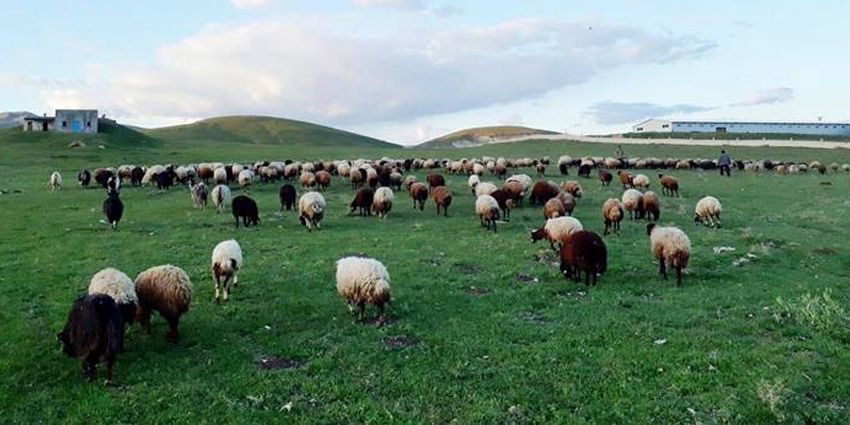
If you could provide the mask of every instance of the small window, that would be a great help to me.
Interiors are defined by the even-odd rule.
[[[62,128],[67,128],[67,121],[62,121]]]
[[[635,130],[639,131],[643,131],[643,127],[639,127]]]
[[[668,124],[664,124],[663,123],[662,128],[669,128],[669,125]]]
[[[91,121],[87,121],[87,125],[86,123],[87,128],[91,128]]]

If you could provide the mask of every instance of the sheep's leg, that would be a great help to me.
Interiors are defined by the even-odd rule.
[[[377,305],[379,311],[378,326],[382,326],[384,325],[386,321],[386,317],[384,313],[385,308],[383,303],[381,303]]]
[[[169,324],[170,330],[167,336],[170,341],[175,342],[179,339],[179,333],[178,329],[179,323],[179,317],[168,317],[167,320]]]
[[[664,261],[663,259],[659,261],[659,273],[663,276],[664,280],[667,280],[668,276],[667,275],[665,259]]]
[[[609,230],[610,224],[608,221],[605,221],[605,227],[603,233],[604,236],[609,234]]]
[[[107,361],[107,378],[106,385],[113,385],[114,367],[114,359],[112,359]]]
[[[359,302],[358,304],[359,314],[358,312],[358,317],[361,322],[365,320],[365,302]]]
[[[214,300],[216,303],[220,302],[221,290],[221,286],[217,279],[215,281],[215,293]]]
[[[679,286],[682,284],[682,280],[683,272],[681,267],[676,267],[677,281],[677,286]]]
[[[234,287],[238,286],[238,274],[239,273],[235,272],[233,274],[233,285]]]
[[[140,311],[139,317],[140,325],[143,329],[145,333],[149,334],[151,331],[150,318],[151,320],[151,310],[143,307],[139,307],[139,313]]]
[[[86,378],[90,382],[95,379],[96,371],[96,358],[93,359],[88,357],[83,361],[83,372]]]
[[[444,216],[445,217],[449,216],[447,214],[447,208],[449,207],[445,207],[443,208]]]
[[[589,270],[585,270],[585,286],[590,286],[591,282],[591,273]],[[593,277],[594,285],[595,283],[595,273],[592,274],[594,275]]]

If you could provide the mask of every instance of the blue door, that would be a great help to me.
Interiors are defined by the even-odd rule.
[[[83,128],[83,126],[81,121],[74,120],[71,124],[71,128],[72,132],[82,132]]]

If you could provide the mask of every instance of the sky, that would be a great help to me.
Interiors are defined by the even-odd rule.
[[[850,1],[823,0],[816,3],[792,1],[568,0],[483,1],[411,0],[258,0],[104,1],[44,0],[0,5],[4,22],[0,29],[0,111],[27,111],[52,114],[56,108],[94,108],[123,123],[149,127],[182,124],[219,115],[261,114],[310,121],[405,144],[414,144],[457,129],[488,125],[522,125],[575,134],[622,133],[644,118],[794,121],[850,121],[850,87],[845,83],[850,71],[845,22],[850,12]]]

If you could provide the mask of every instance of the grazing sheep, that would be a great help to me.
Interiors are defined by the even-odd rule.
[[[561,216],[565,216],[566,214],[563,203],[557,197],[549,200],[544,204],[543,211],[544,219],[548,219]]]
[[[582,163],[579,167],[578,174],[579,177],[590,178],[591,168],[592,170],[592,165]]]
[[[647,189],[650,187],[650,181],[647,175],[641,174],[632,175],[632,179],[631,183],[632,187],[636,188]]]
[[[585,272],[585,286],[596,285],[598,276],[605,273],[607,269],[607,249],[601,237],[595,233],[590,231],[580,230],[569,235],[564,241],[560,249],[560,269],[567,279],[573,279],[579,283],[581,279],[581,273]]]
[[[842,164],[841,169],[843,171],[846,173],[850,173],[850,164],[848,164],[844,163],[846,164]]]
[[[56,191],[61,189],[62,180],[62,176],[58,171],[54,171],[51,175],[49,179],[48,186],[51,191]]]
[[[229,296],[231,282],[235,287],[238,283],[238,271],[242,269],[243,257],[241,247],[235,240],[229,240],[218,243],[213,251],[211,259],[211,268],[215,286],[215,294],[214,301],[219,302],[221,297],[226,302]]]
[[[236,226],[238,229],[240,217],[242,220],[244,227],[248,227],[251,225],[259,225],[260,222],[257,203],[250,197],[244,195],[240,195],[233,198],[231,204],[231,211],[234,217]]]
[[[602,186],[610,186],[611,180],[612,182],[613,177],[612,173],[606,170],[600,169],[598,172],[598,177],[601,182]]]
[[[227,184],[228,181],[226,169],[224,167],[220,167],[213,170],[213,182],[216,184],[220,184],[222,185]]]
[[[624,208],[621,202],[615,198],[609,198],[603,203],[602,210],[602,214],[605,227],[603,235],[608,235],[610,229],[613,229],[618,235],[620,231],[620,224],[624,215]]]
[[[389,187],[396,191],[400,191],[404,181],[404,177],[400,172],[394,171],[389,174],[390,183]]]
[[[114,172],[110,169],[106,168],[99,168],[95,170],[94,177],[95,181],[102,187],[106,188],[106,184],[110,177],[114,176]]]
[[[285,209],[288,211],[292,209],[295,203],[296,198],[297,194],[294,186],[288,183],[284,183],[279,189],[279,199],[281,206],[280,211],[283,211]]]
[[[356,308],[359,309],[358,317],[361,321],[365,319],[365,305],[369,303],[377,307],[379,311],[378,323],[383,324],[385,320],[384,311],[384,305],[391,302],[390,287],[390,278],[386,267],[380,262],[372,258],[356,257],[346,257],[337,261],[336,277],[338,294],[345,298],[351,312]]]
[[[445,180],[443,176],[439,174],[435,173],[430,173],[426,178],[429,188],[433,189],[439,186],[445,186]]]
[[[92,178],[91,173],[86,169],[82,169],[84,170],[81,170],[77,177],[78,181],[78,182],[82,187],[86,188],[90,185],[91,179]]]
[[[561,184],[561,190],[570,194],[575,198],[578,199],[582,197],[583,193],[582,189],[580,185],[577,181],[566,181]]]
[[[531,232],[531,238],[533,243],[546,238],[550,243],[550,247],[556,251],[555,243],[562,244],[566,237],[575,232],[583,229],[581,222],[577,219],[573,217],[558,217],[547,220],[543,227],[536,229]]]
[[[108,192],[107,197],[102,206],[102,210],[113,230],[117,230],[117,226],[123,215],[124,206],[119,197],[119,192]]]
[[[154,174],[153,178],[156,184],[158,190],[170,190],[170,187],[173,186],[176,174],[172,169],[166,169],[161,172]]]
[[[132,169],[130,173],[130,180],[131,186],[141,186],[143,179],[145,175],[145,170],[141,167],[136,166]]]
[[[366,176],[365,180],[367,184],[372,190],[376,190],[379,180],[379,175],[376,169],[370,167],[365,170],[366,172]]]
[[[501,211],[502,216],[507,220],[510,216],[510,211],[514,206],[514,201],[512,195],[504,190],[500,189],[495,191],[490,194],[497,202]]]
[[[453,197],[452,196],[452,192],[445,186],[439,186],[432,188],[432,197],[436,205],[436,211],[438,216],[442,207],[442,209],[444,214],[447,218],[447,208],[451,205]]]
[[[658,196],[654,191],[648,191],[643,194],[643,211],[647,219],[651,221],[658,221],[660,218],[660,201]]]
[[[522,183],[515,181],[509,181],[504,184],[502,189],[509,195],[514,202],[515,205],[522,205],[526,192],[525,188]]]
[[[477,197],[475,204],[476,213],[479,217],[482,226],[486,226],[487,231],[491,229],[495,232],[497,231],[496,226],[496,222],[500,217],[500,208],[498,202],[491,195],[482,195]]]
[[[659,272],[667,280],[667,268],[671,267],[676,269],[677,277],[677,286],[682,283],[683,270],[687,267],[690,255],[691,245],[689,238],[682,230],[674,227],[665,227],[657,226],[654,222],[647,224],[647,234],[649,235],[651,244],[651,251],[655,259],[659,261]]]
[[[133,283],[125,273],[113,268],[105,268],[94,275],[90,281],[88,289],[88,294],[102,294],[110,296],[115,302],[125,323],[132,324],[138,303],[138,298]]]
[[[376,190],[373,198],[372,209],[375,214],[379,217],[385,219],[392,208],[392,204],[394,199],[394,192],[388,187],[381,187]]]
[[[413,208],[419,207],[420,211],[424,211],[424,205],[428,197],[428,188],[424,183],[414,182],[409,188],[409,192],[411,197],[413,201]]]
[[[136,278],[134,283],[139,302],[139,307],[137,313],[137,319],[146,332],[150,334],[150,321],[152,311],[158,311],[169,324],[170,330],[167,337],[175,342],[179,337],[178,325],[181,316],[188,311],[193,297],[193,288],[188,274],[181,268],[170,265],[163,265],[150,268],[140,273]]]
[[[623,189],[627,189],[632,187],[632,175],[626,171],[620,170],[617,173],[619,179],[623,187]]]
[[[525,174],[517,174],[513,175],[506,180],[506,184],[512,182],[516,182],[522,185],[524,191],[528,191],[531,186],[533,182],[532,178]]]
[[[81,297],[75,301],[70,312],[64,329],[57,335],[57,339],[63,344],[63,351],[67,356],[82,359],[83,372],[89,381],[94,380],[96,373],[96,367],[99,362],[107,362],[107,384],[112,384],[114,364],[118,354],[123,351],[124,334],[125,330],[121,314],[117,305],[110,296],[103,294],[94,294]]]
[[[363,169],[355,167],[350,169],[349,176],[349,180],[351,184],[351,188],[354,189],[358,188],[365,180],[365,172]]]
[[[499,179],[504,179],[507,173],[507,169],[506,165],[502,164],[496,163],[493,168],[493,174]]]
[[[312,231],[312,227],[314,224],[317,229],[321,229],[320,222],[323,218],[326,207],[326,203],[324,197],[318,192],[311,191],[302,195],[299,200],[299,219],[302,225],[306,226],[308,231]]]
[[[469,176],[467,184],[471,190],[471,192],[474,196],[476,193],[476,187],[481,183],[480,178],[477,174],[473,174]]]
[[[565,155],[559,157],[558,161],[558,165],[559,169],[561,175],[569,175],[569,167],[572,161],[572,157]]]
[[[675,177],[667,175],[658,174],[662,188],[662,194],[670,196],[675,196],[679,197],[679,185],[678,181]]]
[[[192,185],[190,192],[194,207],[197,208],[205,209],[208,199],[208,191],[207,186],[202,182],[200,182],[193,186]]]
[[[538,177],[545,177],[546,165],[542,163],[538,163],[536,167]]]
[[[254,173],[250,170],[244,170],[239,173],[237,178],[239,186],[243,188],[247,188],[250,187],[253,181]]]
[[[415,183],[417,182],[417,177],[414,175],[409,175],[404,178],[402,185],[405,189],[410,190],[411,186]]]
[[[722,206],[717,198],[710,196],[705,196],[698,201],[695,208],[694,223],[701,223],[711,227],[721,227],[720,218],[722,210]]]
[[[489,195],[499,189],[495,184],[488,182],[481,182],[475,187],[473,195],[478,196]]]
[[[371,188],[367,187],[359,189],[350,205],[350,214],[357,210],[359,215],[371,216],[372,212],[372,206],[374,199],[374,193]]]
[[[533,205],[537,204],[544,205],[548,200],[557,196],[561,192],[560,188],[552,182],[548,181],[539,181],[535,183],[533,188],[529,197],[530,203]]]
[[[623,194],[621,199],[624,209],[630,213],[630,220],[633,220],[643,218],[644,213],[643,202],[643,194],[639,191],[635,189],[627,189]]]
[[[311,188],[316,185],[316,178],[314,173],[310,172],[303,172],[301,175],[299,180],[301,184],[302,188]]]
[[[214,187],[211,194],[212,200],[219,214],[231,203],[231,191],[228,186],[219,184]]]

